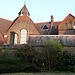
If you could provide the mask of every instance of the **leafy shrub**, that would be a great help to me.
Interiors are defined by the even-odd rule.
[[[58,56],[62,54],[63,50],[62,44],[61,44],[54,40],[52,41],[50,41],[49,40],[44,43],[43,51],[42,49],[43,53],[44,57],[43,57],[46,61],[45,65],[46,64],[48,64],[48,66],[49,70],[55,67],[57,59]]]
[[[17,57],[21,58],[21,60],[28,63],[29,61],[31,63],[39,61],[38,60],[38,53],[35,51],[37,50],[35,50],[31,47],[27,45],[26,44],[25,48],[18,49],[16,55],[17,53]]]
[[[0,58],[0,73],[6,73],[13,72],[17,72],[22,71],[22,70],[25,65],[23,64],[22,63],[20,59],[18,58],[4,59],[6,58]]]
[[[68,71],[73,71],[74,73],[75,67],[75,55],[67,51],[64,51],[62,55],[59,56],[57,60],[57,64],[56,68],[57,70]]]

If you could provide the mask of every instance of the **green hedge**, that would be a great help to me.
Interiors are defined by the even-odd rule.
[[[0,73],[6,73],[17,72],[22,71],[24,66],[26,65],[24,63],[23,65],[19,58],[12,58],[8,59],[0,58]]]
[[[6,59],[4,58],[0,58],[0,73],[10,73],[23,72],[35,72],[39,71],[39,68],[35,65],[30,64],[32,65],[30,65],[26,63],[25,65],[25,61],[24,63],[20,58],[10,58]]]

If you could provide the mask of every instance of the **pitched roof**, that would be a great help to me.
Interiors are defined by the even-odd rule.
[[[17,17],[12,23],[9,28],[8,28],[6,32],[11,28],[13,24],[17,21],[19,17]]]
[[[69,16],[73,16],[71,17],[75,18],[72,14],[70,14],[61,22],[62,24],[64,20],[65,21]]]
[[[3,35],[5,33],[12,23],[12,21],[6,19],[0,18],[0,31]]]
[[[6,42],[5,41],[2,34],[0,32],[0,45],[2,45]]]
[[[44,28],[45,25],[49,28],[51,24],[51,22],[44,22],[40,23],[35,23],[35,26],[40,33],[40,34],[44,34],[44,32],[45,32],[43,28]]]
[[[69,13],[68,17],[69,15],[72,16],[74,18],[75,18],[72,14]]]
[[[37,31],[39,32],[35,26],[34,22],[32,21],[30,17],[29,18],[25,12],[23,15],[16,18],[10,26],[7,31],[9,31],[12,27],[13,26],[19,21],[21,20],[26,21],[27,21],[31,22]]]
[[[18,14],[19,14],[20,16],[21,12],[25,12],[25,10],[27,10],[29,15],[30,15],[30,14],[26,6],[24,5]]]
[[[44,34],[44,30],[43,29],[45,25],[49,28],[51,27],[51,22],[43,22],[41,23],[35,23],[36,28],[37,28],[40,33],[40,34]],[[54,21],[53,26],[57,26],[62,22],[60,21],[56,22],[55,23]]]
[[[53,26],[57,26],[63,21],[57,21],[59,22],[55,22],[54,21]]]
[[[25,9],[28,11],[27,7],[24,5],[20,11],[25,11]]]
[[[75,18],[72,14],[69,13],[67,17],[60,23],[58,28],[60,31],[60,25],[70,16],[74,18]]]

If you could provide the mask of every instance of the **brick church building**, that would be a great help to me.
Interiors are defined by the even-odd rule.
[[[13,46],[15,44],[24,44],[25,42],[25,45],[28,41],[30,35],[75,35],[75,18],[74,16],[70,14],[62,21],[54,22],[53,18],[55,17],[51,16],[51,20],[49,22],[35,23],[31,20],[29,11],[28,10],[26,6],[24,5],[23,7],[18,14],[18,17],[13,21],[8,20],[1,18],[0,19],[0,45],[3,45],[5,43],[10,44],[10,46]]]

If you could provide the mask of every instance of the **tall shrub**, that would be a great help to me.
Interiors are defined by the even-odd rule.
[[[28,62],[26,63],[31,62],[32,63],[38,60],[38,55],[37,57],[38,53],[35,51],[37,50],[35,50],[31,47],[27,45],[26,44],[25,48],[18,49],[17,52],[18,57],[19,57],[23,60],[21,61],[25,61],[25,63]]]
[[[48,65],[49,70],[55,67],[57,59],[57,58],[63,51],[63,49],[62,44],[61,44],[54,40],[52,41],[47,40],[49,41],[45,41],[43,49],[43,53],[46,59],[46,61]]]
[[[58,70],[67,71],[71,71],[75,72],[75,54],[73,54],[73,53],[68,51],[64,51],[62,55],[59,56],[57,60],[57,64],[56,69]]]

